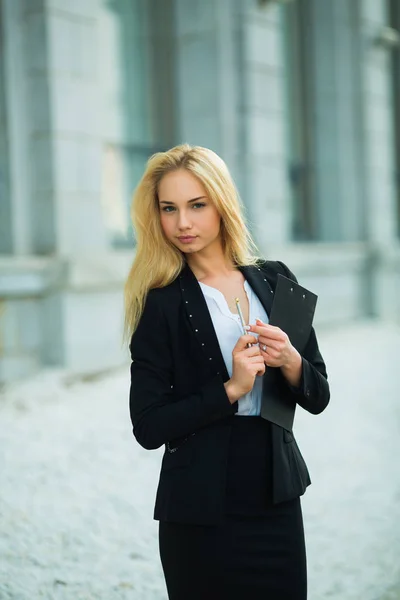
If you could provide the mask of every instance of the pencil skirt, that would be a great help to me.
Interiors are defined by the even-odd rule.
[[[159,549],[169,600],[307,600],[306,554],[300,498],[273,505],[271,498],[271,465],[270,424],[259,417],[235,417],[233,423],[227,477],[225,513],[219,524],[211,526],[159,521]]]

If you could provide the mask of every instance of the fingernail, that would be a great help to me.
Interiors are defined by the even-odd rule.
[[[245,325],[245,329],[248,330],[252,329],[251,328],[251,326],[247,325]]]

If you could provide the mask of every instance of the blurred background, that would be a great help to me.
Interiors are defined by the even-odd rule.
[[[371,315],[400,322],[400,0],[91,0],[0,0],[0,306],[2,325],[0,380],[15,379],[45,365],[64,365],[75,370],[99,369],[122,363],[127,353],[121,349],[122,315],[121,289],[135,250],[129,215],[132,192],[150,155],[184,141],[210,147],[225,159],[236,181],[246,208],[249,225],[263,256],[284,260],[303,282],[321,294],[317,318],[320,323],[340,323]]]
[[[239,188],[250,229],[263,257],[285,261],[303,285],[319,294],[316,322],[335,402],[317,422],[299,415],[298,432],[314,484],[305,499],[312,600],[399,600],[400,512],[398,378],[400,347],[400,0],[0,0],[0,421],[0,451],[5,467],[0,474],[0,598],[166,599],[158,558],[156,524],[151,519],[161,453],[146,453],[133,442],[127,409],[129,385],[128,352],[121,344],[123,316],[122,290],[135,250],[129,214],[132,193],[151,154],[183,142],[211,147],[225,160]]]

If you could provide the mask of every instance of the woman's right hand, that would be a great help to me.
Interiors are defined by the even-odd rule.
[[[224,384],[230,401],[232,404],[242,396],[250,391],[253,387],[256,375],[261,376],[265,373],[266,366],[259,347],[257,338],[249,334],[240,336],[232,352],[232,377]],[[256,345],[246,348],[249,343]]]

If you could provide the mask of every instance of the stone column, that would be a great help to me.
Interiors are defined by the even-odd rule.
[[[12,250],[11,219],[11,206],[9,184],[9,139],[5,87],[5,62],[4,57],[6,24],[5,21],[5,12],[0,0],[0,253],[8,253]]]
[[[245,197],[248,206],[252,232],[262,253],[267,254],[270,245],[286,243],[290,238],[290,207],[287,174],[287,153],[285,145],[284,69],[282,8],[277,4],[271,2],[259,7],[256,2],[243,3],[237,0],[236,5],[237,24],[241,43],[239,67],[240,71],[240,109],[239,116],[242,121],[242,135],[240,139],[240,155],[244,165]]]
[[[220,155],[228,165],[235,179],[239,179],[240,167],[237,162],[240,155],[237,118],[237,99],[235,27],[233,8],[233,0],[176,0],[176,45],[177,67],[177,136],[179,141],[209,147]]]
[[[384,27],[389,24],[388,3],[383,0],[363,0],[361,4],[362,30],[364,43],[363,48],[363,82],[364,112],[363,119],[365,146],[366,199],[365,206],[367,217],[367,236],[375,252],[375,267],[371,283],[373,313],[379,316],[400,322],[400,247],[397,235],[397,216],[395,178],[395,151],[393,119],[393,97],[391,91],[391,49],[376,43],[376,39]]]
[[[309,17],[314,50],[310,64],[315,112],[313,126],[315,151],[316,205],[317,212],[318,236],[322,241],[355,241],[364,240],[365,230],[363,218],[363,172],[362,168],[360,106],[362,99],[360,95],[360,68],[357,42],[359,33],[357,19],[356,3],[350,3],[345,0],[311,0]]]
[[[363,53],[363,77],[364,113],[364,134],[366,142],[365,158],[369,192],[367,205],[368,219],[368,233],[369,239],[380,244],[389,244],[394,242],[396,237],[396,213],[394,181],[394,172],[395,160],[394,151],[393,110],[391,88],[391,50],[379,45],[374,41],[382,29],[388,25],[388,13],[386,3],[382,0],[363,0],[362,7],[362,29],[364,42]]]
[[[30,47],[27,41],[30,23],[25,14],[25,3],[21,0],[3,0],[0,6],[1,38],[1,60],[2,80],[4,84],[4,92],[0,101],[2,107],[0,119],[3,121],[1,147],[1,157],[2,168],[0,198],[1,209],[0,216],[0,252],[8,254],[29,254],[32,246],[31,223],[31,209],[30,204],[31,194],[29,138],[28,132],[29,124],[29,110],[31,98],[28,92],[26,76],[28,70],[27,57],[27,49],[31,54],[40,53],[39,43],[43,43],[43,36]]]
[[[122,285],[128,270],[127,257],[110,251],[103,220],[101,200],[101,156],[103,136],[100,126],[102,64],[99,55],[99,22],[101,3],[97,0],[65,2],[61,0],[2,0],[5,29],[5,70],[10,149],[10,203],[11,253],[0,261],[0,310],[3,323],[0,359],[0,380],[27,375],[39,365],[60,365],[77,370],[100,369],[121,363],[127,356],[121,348],[122,316]]]
[[[38,253],[54,252],[64,256],[80,253],[92,253],[106,250],[106,237],[101,211],[100,193],[101,179],[101,142],[99,131],[101,66],[97,60],[99,44],[97,33],[97,1],[66,3],[62,0],[45,0],[39,10],[33,7],[41,3],[26,3],[26,10],[31,23],[32,38],[37,39],[38,28],[42,28],[46,43],[45,52],[32,52],[30,68],[30,88],[33,104],[30,134],[33,179],[34,251]]]

